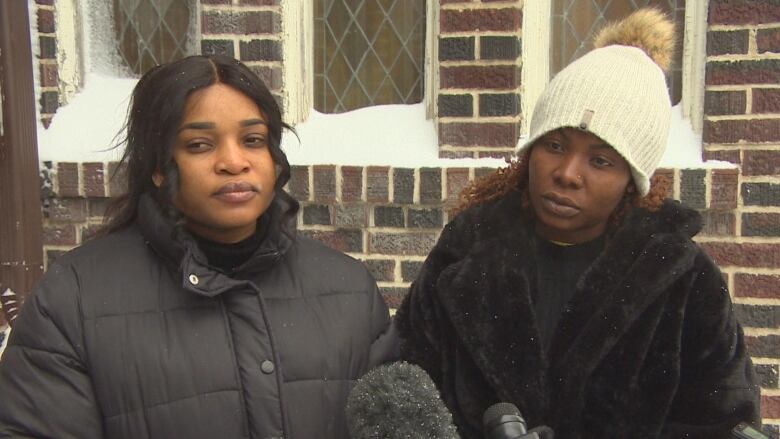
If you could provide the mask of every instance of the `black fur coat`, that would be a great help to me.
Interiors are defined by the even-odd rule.
[[[513,193],[499,200],[471,208],[455,218],[445,228],[396,315],[404,358],[425,368],[436,383],[464,438],[481,438],[481,420],[484,410],[495,402],[508,401],[518,406],[530,426],[551,425],[558,439],[589,438],[729,438],[728,432],[738,421],[759,422],[759,394],[741,329],[734,317],[728,291],[719,270],[691,238],[700,230],[700,215],[674,201],[667,201],[657,213],[636,209],[609,240],[604,251],[578,281],[576,294],[565,310],[548,352],[542,349],[531,301],[535,270],[530,240],[534,226],[522,219],[519,195]]]

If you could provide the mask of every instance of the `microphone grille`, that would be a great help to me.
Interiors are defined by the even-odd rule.
[[[357,382],[349,396],[346,408],[349,432],[352,439],[454,439],[458,437],[449,412],[440,397],[436,386],[424,370],[415,365],[403,362],[399,362],[381,366],[369,372]]]
[[[519,410],[514,404],[506,402],[502,402],[491,405],[484,413],[483,416],[483,424],[492,423],[492,421],[506,415],[513,415],[522,418]]]

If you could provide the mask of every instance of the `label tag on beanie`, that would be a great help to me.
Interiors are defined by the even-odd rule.
[[[583,113],[580,124],[579,123],[579,128],[583,130],[587,130],[590,123],[594,115],[594,111],[592,110],[585,110]]]

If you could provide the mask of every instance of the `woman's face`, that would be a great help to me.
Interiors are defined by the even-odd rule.
[[[193,93],[187,98],[184,114],[173,145],[173,158],[178,167],[179,175],[179,187],[173,203],[185,218],[188,229],[198,235],[217,242],[230,243],[241,241],[254,233],[257,220],[269,206],[273,198],[276,177],[275,168],[268,145],[268,129],[265,118],[256,104],[242,93],[226,85],[219,83]],[[158,172],[152,178],[158,187],[162,184],[163,176]]]
[[[593,134],[573,128],[564,128],[547,134],[535,143],[531,150],[529,162],[529,196],[537,222],[537,233],[549,240],[571,243],[582,243],[596,238],[604,232],[609,218],[624,195],[631,178],[629,165],[615,150]]]

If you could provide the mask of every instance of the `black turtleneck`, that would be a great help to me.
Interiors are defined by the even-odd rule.
[[[554,334],[561,316],[567,305],[574,295],[577,282],[586,270],[594,261],[602,251],[604,246],[604,236],[585,243],[568,245],[551,242],[536,235],[534,250],[537,270],[537,282],[533,304],[542,343],[545,349],[549,349]]]
[[[269,225],[268,215],[263,215],[258,221],[255,233],[243,240],[236,243],[223,243],[212,241],[197,235],[193,236],[199,247],[206,257],[209,264],[210,265],[226,273],[230,273],[247,261],[255,252],[263,241]]]

